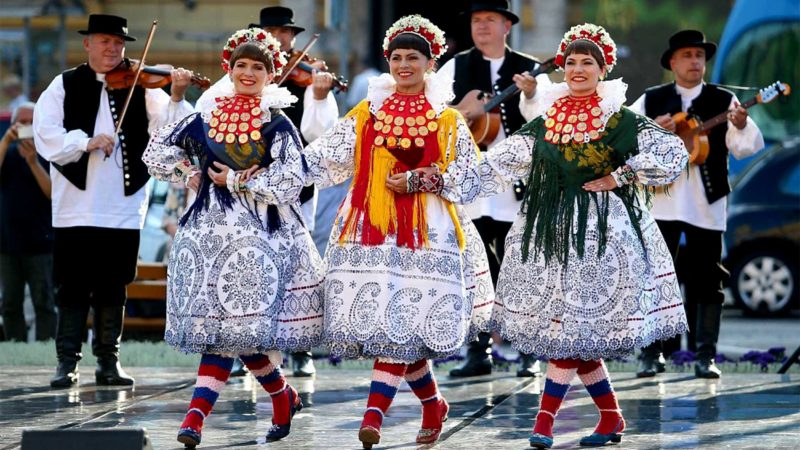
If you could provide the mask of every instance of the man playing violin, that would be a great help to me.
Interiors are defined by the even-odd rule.
[[[500,115],[501,123],[495,140],[487,146],[480,147],[484,151],[511,135],[527,122],[520,111],[520,104],[532,103],[538,83],[550,83],[546,74],[534,78],[526,72],[538,66],[538,62],[531,56],[511,50],[506,44],[512,25],[519,21],[518,16],[508,9],[509,2],[505,0],[491,1],[473,1],[468,11],[461,13],[470,19],[471,36],[476,46],[458,54],[444,65],[439,71],[439,75],[454,80],[455,104],[460,102],[470,90],[479,89],[484,92],[497,94],[512,84],[516,84],[523,94],[517,94],[500,104]],[[520,208],[524,185],[519,180],[514,188],[491,198],[479,199],[466,207],[484,243],[489,261],[492,280],[496,284],[500,266],[504,255],[505,238]],[[487,374],[492,371],[491,338],[488,333],[481,333],[478,341],[469,344],[466,361],[462,366],[451,371],[450,376],[471,376]],[[542,373],[533,355],[521,355],[518,376],[533,376]],[[462,113],[469,122],[484,111],[460,109]]]
[[[673,115],[680,112],[687,112],[705,120],[729,110],[727,123],[711,129],[709,135],[709,155],[703,164],[691,164],[669,187],[667,195],[662,191],[656,194],[651,212],[654,217],[674,259],[677,259],[681,234],[685,236],[685,251],[689,252],[686,280],[678,278],[686,287],[686,312],[689,323],[689,348],[696,351],[695,375],[700,378],[719,378],[721,373],[714,363],[724,298],[722,284],[729,274],[722,264],[722,238],[726,225],[726,197],[730,190],[728,179],[728,152],[738,159],[752,155],[765,147],[761,132],[733,93],[720,87],[703,81],[707,62],[716,52],[716,44],[706,41],[702,31],[684,30],[674,34],[669,40],[669,48],[662,54],[660,62],[662,67],[673,72],[675,82],[649,88],[629,109],[654,119],[664,129],[675,132],[676,126]],[[666,369],[660,340],[642,350],[637,377],[651,377]]]
[[[300,132],[301,139],[304,146],[318,138],[327,129],[333,126],[339,117],[338,107],[332,92],[335,78],[327,70],[325,62],[320,60],[308,64],[313,68],[311,86],[302,85],[289,77],[281,84],[300,100],[283,111]],[[276,38],[281,44],[281,50],[289,56],[300,52],[293,51],[297,35],[306,29],[295,24],[293,12],[290,8],[279,6],[261,8],[259,24],[251,23],[248,28],[262,28]],[[318,197],[314,185],[303,188],[300,194],[301,209],[309,232],[314,232]],[[293,371],[294,376],[312,376],[315,372],[311,351],[292,353]],[[199,111],[207,110],[209,105],[214,105],[215,94],[232,82],[225,76],[199,98],[196,106]],[[233,375],[243,375],[243,371],[237,359]]]
[[[152,131],[193,112],[193,107],[183,99],[193,73],[183,69],[172,70],[171,96],[160,89],[147,89],[135,86],[120,132],[116,135],[116,127],[128,95],[128,89],[110,89],[105,82],[105,75],[123,63],[126,42],[135,40],[128,32],[126,18],[109,15],[90,15],[87,29],[81,31],[87,62],[57,76],[43,93],[36,105],[33,124],[35,142],[38,153],[51,163],[53,224],[54,230],[54,277],[58,315],[56,343],[58,365],[51,387],[69,387],[79,382],[78,362],[81,358],[81,342],[89,310],[93,309],[94,336],[91,348],[98,361],[95,376],[98,385],[131,385],[135,382],[119,365],[119,354],[127,286],[135,277],[140,235],[148,205],[148,194],[145,188],[149,175],[141,157]]]

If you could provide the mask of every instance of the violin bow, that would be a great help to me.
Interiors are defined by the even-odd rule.
[[[115,134],[115,138],[119,135],[123,121],[130,103],[136,85],[145,66],[145,59],[153,38],[157,25],[158,20],[153,20],[144,48],[140,61],[140,63],[134,77],[133,83],[130,88],[125,102],[119,118],[116,125]],[[104,158],[107,159],[108,155]]]
[[[277,86],[279,86],[287,79],[289,75],[303,59],[311,48],[316,42],[320,36],[319,32],[312,35],[312,36],[301,52],[301,53],[294,63],[288,67],[283,71],[281,76],[276,83]]]

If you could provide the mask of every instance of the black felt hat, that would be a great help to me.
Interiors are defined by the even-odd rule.
[[[88,26],[86,30],[79,30],[78,33],[85,35],[100,33],[114,35],[121,37],[127,41],[136,41],[136,38],[128,34],[127,19],[118,16],[99,14],[93,14],[89,16]]]
[[[514,24],[519,23],[519,17],[509,10],[509,2],[506,0],[479,0],[470,2],[470,6],[467,10],[461,13],[463,15],[470,15],[475,12],[484,11],[496,12],[502,14]]]
[[[706,61],[710,60],[716,52],[717,46],[715,43],[706,41],[703,33],[697,30],[682,30],[672,35],[669,40],[669,47],[662,55],[660,61],[663,68],[671,71],[670,60],[674,52],[682,48],[698,47],[704,49]]]
[[[305,29],[296,25],[293,18],[293,12],[290,8],[279,6],[275,6],[273,7],[266,7],[260,10],[260,24],[250,24],[250,27],[266,28],[267,27],[287,27],[293,29],[296,35],[306,30]]]

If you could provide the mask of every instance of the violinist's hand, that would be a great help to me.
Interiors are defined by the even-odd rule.
[[[171,71],[172,86],[171,87],[171,99],[175,102],[183,101],[185,92],[191,82],[192,72],[182,68],[178,68]]]
[[[110,156],[113,152],[115,145],[114,138],[108,135],[104,134],[100,134],[90,139],[87,145],[86,150],[88,152],[96,150],[101,150],[106,156]]]
[[[211,167],[210,166],[207,172],[209,177],[215,185],[222,187],[227,187],[227,177],[228,173],[231,169],[224,164],[215,161],[213,164],[217,170]]]
[[[312,68],[322,72],[327,72],[329,69],[325,61],[323,60],[315,60],[309,64]]]
[[[312,74],[313,85],[312,83],[314,100],[324,100],[327,96],[333,86],[333,77],[329,72],[315,71]]]
[[[516,86],[524,93],[526,98],[529,99],[533,98],[537,85],[537,80],[533,76],[526,72],[519,74],[515,74],[512,79]]]

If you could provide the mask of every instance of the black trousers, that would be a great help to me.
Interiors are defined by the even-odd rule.
[[[496,287],[501,264],[505,253],[505,240],[513,222],[498,221],[492,218],[484,216],[478,219],[472,220],[484,244],[488,259],[489,266],[493,284]]]
[[[82,306],[103,307],[124,306],[126,298],[125,286],[135,279],[140,235],[139,230],[117,229],[94,227],[71,227],[69,228],[54,228],[54,282],[56,289],[56,305],[61,306]]]
[[[690,350],[696,351],[697,319],[697,312],[700,305],[720,305],[724,303],[723,286],[729,277],[729,273],[721,263],[722,252],[723,232],[700,228],[681,221],[656,221],[676,265],[678,280],[685,286],[685,308],[689,327],[688,344]],[[680,335],[678,337],[662,342],[663,350],[667,355],[680,349]],[[680,247],[681,235],[685,236],[685,247]]]

